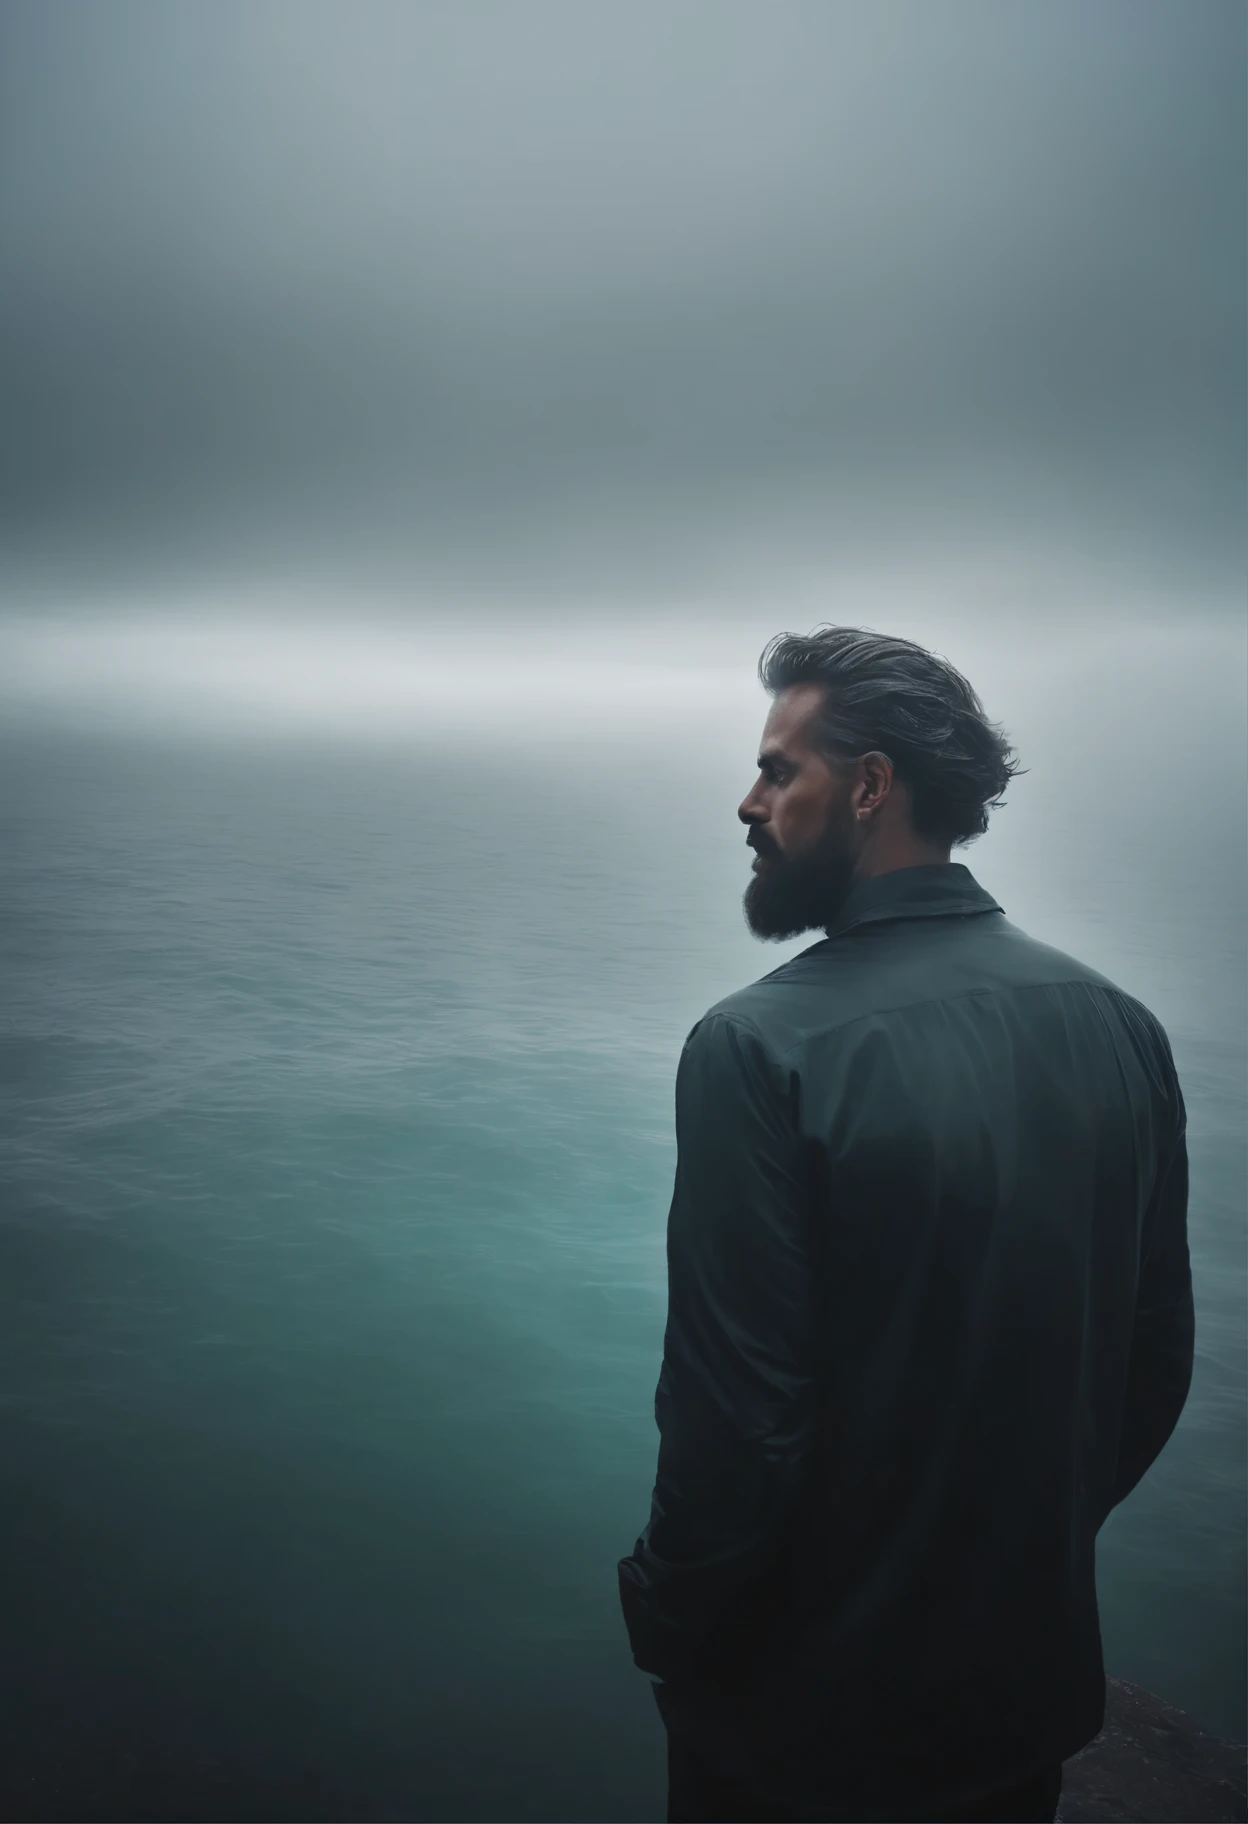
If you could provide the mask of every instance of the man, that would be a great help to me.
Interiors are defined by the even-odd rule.
[[[1147,1009],[1094,970],[1024,934],[949,851],[974,839],[1017,766],[970,685],[945,661],[904,640],[837,626],[771,641],[758,668],[771,697],[756,781],[738,811],[756,855],[743,909],[760,938],[827,932],[801,955],[713,1006],[687,1036],[676,1079],[677,1168],[667,1234],[670,1307],[654,1408],[661,1438],[650,1519],[618,1576],[634,1663],[652,1675],[669,1740],[669,1819],[1053,1820],[1064,1761],[1101,1730],[1106,1697],[1093,1569],[1097,1529],[1153,1462],[1175,1426],[1191,1383],[1194,1323],[1186,1224],[1185,1110],[1166,1034]]]

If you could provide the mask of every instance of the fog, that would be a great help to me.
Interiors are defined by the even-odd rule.
[[[210,7],[118,0],[93,8],[35,0],[0,12],[0,339],[6,407],[0,419],[0,613],[52,615],[235,619],[258,589],[287,601],[292,619],[347,619],[349,597],[369,592],[372,618],[598,629],[673,619],[867,620],[879,603],[961,600],[1001,634],[1033,619],[1238,614],[1243,578],[1244,10],[1230,0],[947,0],[598,3],[317,4],[317,0],[216,0]]]
[[[76,1816],[659,1817],[663,1731],[621,1630],[614,1568],[647,1512],[680,1044],[705,1009],[811,941],[761,946],[740,914],[750,866],[739,819],[768,707],[755,667],[773,635],[837,622],[916,639],[964,672],[1024,767],[961,860],[1021,929],[1103,971],[1166,1025],[1190,1114],[1197,1372],[1176,1438],[1097,1543],[1105,1665],[1238,1739],[1244,1710],[1243,1334],[1245,733],[1245,8],[1232,0],[0,0],[0,845],[5,857],[0,1235],[13,1398],[5,1402],[18,1646],[0,1793]]]

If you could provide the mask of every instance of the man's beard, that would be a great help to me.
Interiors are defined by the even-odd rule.
[[[748,926],[756,937],[778,941],[800,935],[806,931],[833,924],[852,884],[856,855],[851,839],[853,827],[835,817],[813,848],[783,857],[769,846],[762,849],[764,859],[756,866],[743,896],[743,908]]]

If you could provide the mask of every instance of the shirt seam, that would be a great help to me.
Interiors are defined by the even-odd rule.
[[[1071,988],[1109,995],[1132,1006],[1147,1017],[1151,1028],[1155,1026],[1154,1018],[1143,1004],[1116,986],[1074,977],[1051,981],[1021,984],[1013,987],[1001,985],[962,990],[955,994],[939,994],[915,998],[889,1007],[869,1009],[838,1024],[824,1028],[826,1032],[842,1032],[863,1021],[909,1010],[915,1007],[954,1002],[981,996],[996,996],[1004,993],[1023,994],[1042,989]],[[770,1058],[779,1066],[806,1041],[800,1038],[778,1051],[750,1016],[726,1010],[711,1010],[702,1019],[721,1019],[747,1028],[758,1040]]]

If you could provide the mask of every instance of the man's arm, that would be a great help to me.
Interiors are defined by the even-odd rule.
[[[1129,1495],[1158,1456],[1174,1431],[1190,1390],[1194,1358],[1194,1309],[1187,1230],[1188,1160],[1186,1145],[1186,1111],[1167,1042],[1162,1041],[1176,1109],[1176,1128],[1149,1207],[1144,1228],[1145,1255],[1142,1259],[1128,1369],[1126,1401],[1111,1505],[1116,1505]]]
[[[702,1669],[708,1644],[739,1598],[771,1569],[806,1468],[815,1410],[814,1340],[815,1280],[811,1262],[810,1201],[802,1167],[795,1080],[781,1070],[750,1023],[718,1012],[699,1022],[685,1043],[676,1083],[677,1169],[667,1228],[669,1308],[654,1411],[661,1438],[650,1518],[631,1555],[618,1563],[620,1596],[636,1665],[662,1678],[686,1678]]]

